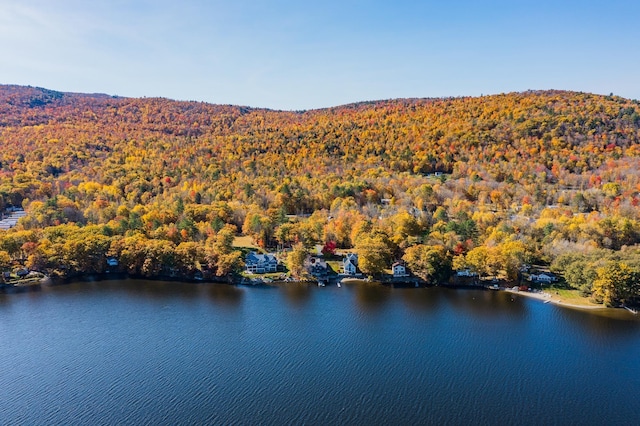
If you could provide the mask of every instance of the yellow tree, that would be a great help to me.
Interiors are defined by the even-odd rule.
[[[195,242],[182,242],[176,247],[175,252],[176,265],[183,271],[190,274],[201,269],[201,265],[205,260],[205,252],[204,247],[202,244]]]
[[[417,237],[421,232],[421,228],[415,217],[406,211],[403,211],[398,213],[391,218],[391,225],[392,239],[397,246],[406,247],[409,245],[408,237]]]
[[[413,273],[426,281],[433,281],[440,282],[446,280],[450,274],[452,265],[450,256],[444,246],[415,245],[406,249],[403,259],[407,264],[411,271]]]
[[[617,261],[609,261],[603,266],[596,269],[597,277],[593,283],[592,294],[594,298],[608,306],[614,306],[619,303],[623,303],[632,297],[637,296],[640,285],[638,281],[640,274],[623,262]]]
[[[0,250],[0,272],[2,272],[9,268],[11,265],[11,258],[8,252],[4,250]]]
[[[479,246],[474,248],[467,253],[465,257],[465,261],[466,265],[481,276],[489,275],[489,255],[487,247],[483,246]]]
[[[508,241],[501,244],[498,247],[501,257],[500,259],[503,263],[503,267],[509,280],[515,280],[518,278],[518,274],[524,262],[526,251],[524,244],[520,241],[514,240],[516,241]]]
[[[286,264],[292,276],[298,279],[304,278],[305,274],[305,261],[309,253],[308,251],[302,243],[299,243],[294,246],[292,251],[287,254]]]
[[[375,275],[381,273],[390,266],[392,258],[392,249],[390,241],[386,235],[380,233],[376,233],[372,235],[365,235],[361,234],[355,245],[356,252],[358,253],[358,266],[362,272],[366,274]]]

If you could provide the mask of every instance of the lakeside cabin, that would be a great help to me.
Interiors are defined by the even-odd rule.
[[[404,277],[408,277],[409,275],[407,272],[405,265],[399,262],[397,262],[392,265],[393,277],[395,278]]]
[[[326,280],[328,275],[328,266],[325,260],[318,257],[312,256],[306,259],[305,264],[306,268],[310,275],[311,275],[320,281]]]
[[[478,275],[477,273],[469,269],[468,269],[457,270],[456,275],[459,277],[477,277]]]
[[[549,283],[555,282],[558,280],[556,276],[552,274],[542,272],[544,273],[536,274],[532,274],[529,276],[529,280],[533,282],[551,284]]]
[[[277,272],[278,265],[278,261],[273,254],[260,254],[254,251],[248,253],[245,259],[245,268],[246,272],[253,273],[268,273]]]
[[[358,258],[357,254],[351,253],[347,253],[343,260],[343,264],[342,268],[345,275],[357,275]]]

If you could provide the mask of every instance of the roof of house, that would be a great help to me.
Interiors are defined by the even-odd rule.
[[[307,259],[310,266],[314,267],[318,267],[327,268],[327,264],[325,260],[315,257],[311,257]]]
[[[247,263],[277,263],[277,260],[274,255],[270,254],[259,254],[256,252],[251,252],[247,254],[245,261]]]
[[[343,260],[344,263],[350,262],[356,264],[357,264],[358,260],[358,258],[357,254],[353,253],[347,253],[345,256],[345,258]]]

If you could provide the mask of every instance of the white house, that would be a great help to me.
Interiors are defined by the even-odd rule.
[[[278,262],[274,255],[270,254],[259,254],[254,251],[246,255],[245,261],[245,271],[252,273],[264,273],[277,272]]]
[[[474,277],[478,275],[476,272],[472,271],[469,269],[465,269],[461,270],[458,270],[456,273],[457,276],[462,277]]]
[[[543,283],[549,283],[557,281],[557,279],[554,275],[545,273],[544,272],[540,274],[531,274],[529,278],[530,280],[531,281]]]
[[[397,262],[392,265],[393,276],[396,277],[404,277],[408,276],[406,269],[406,267],[402,264],[398,262]]]
[[[349,275],[355,275],[357,271],[358,259],[357,255],[353,253],[348,253],[344,259],[343,260],[343,270],[344,274]]]

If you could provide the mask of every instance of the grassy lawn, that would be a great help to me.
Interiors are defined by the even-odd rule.
[[[342,271],[342,261],[335,260],[331,260],[326,262],[329,268],[333,270],[336,273],[341,273]]]
[[[562,302],[570,304],[578,305],[593,306],[597,306],[596,304],[592,303],[588,297],[581,296],[579,290],[553,287],[543,289],[550,294],[552,298],[556,299],[560,299]]]
[[[232,244],[233,247],[241,251],[243,258],[251,251],[255,251],[259,253],[267,253],[266,251],[254,244],[250,236],[236,236]]]
[[[233,243],[233,247],[241,248],[245,247],[248,248],[259,249],[259,247],[254,244],[251,237],[249,236],[236,236],[234,239]]]

